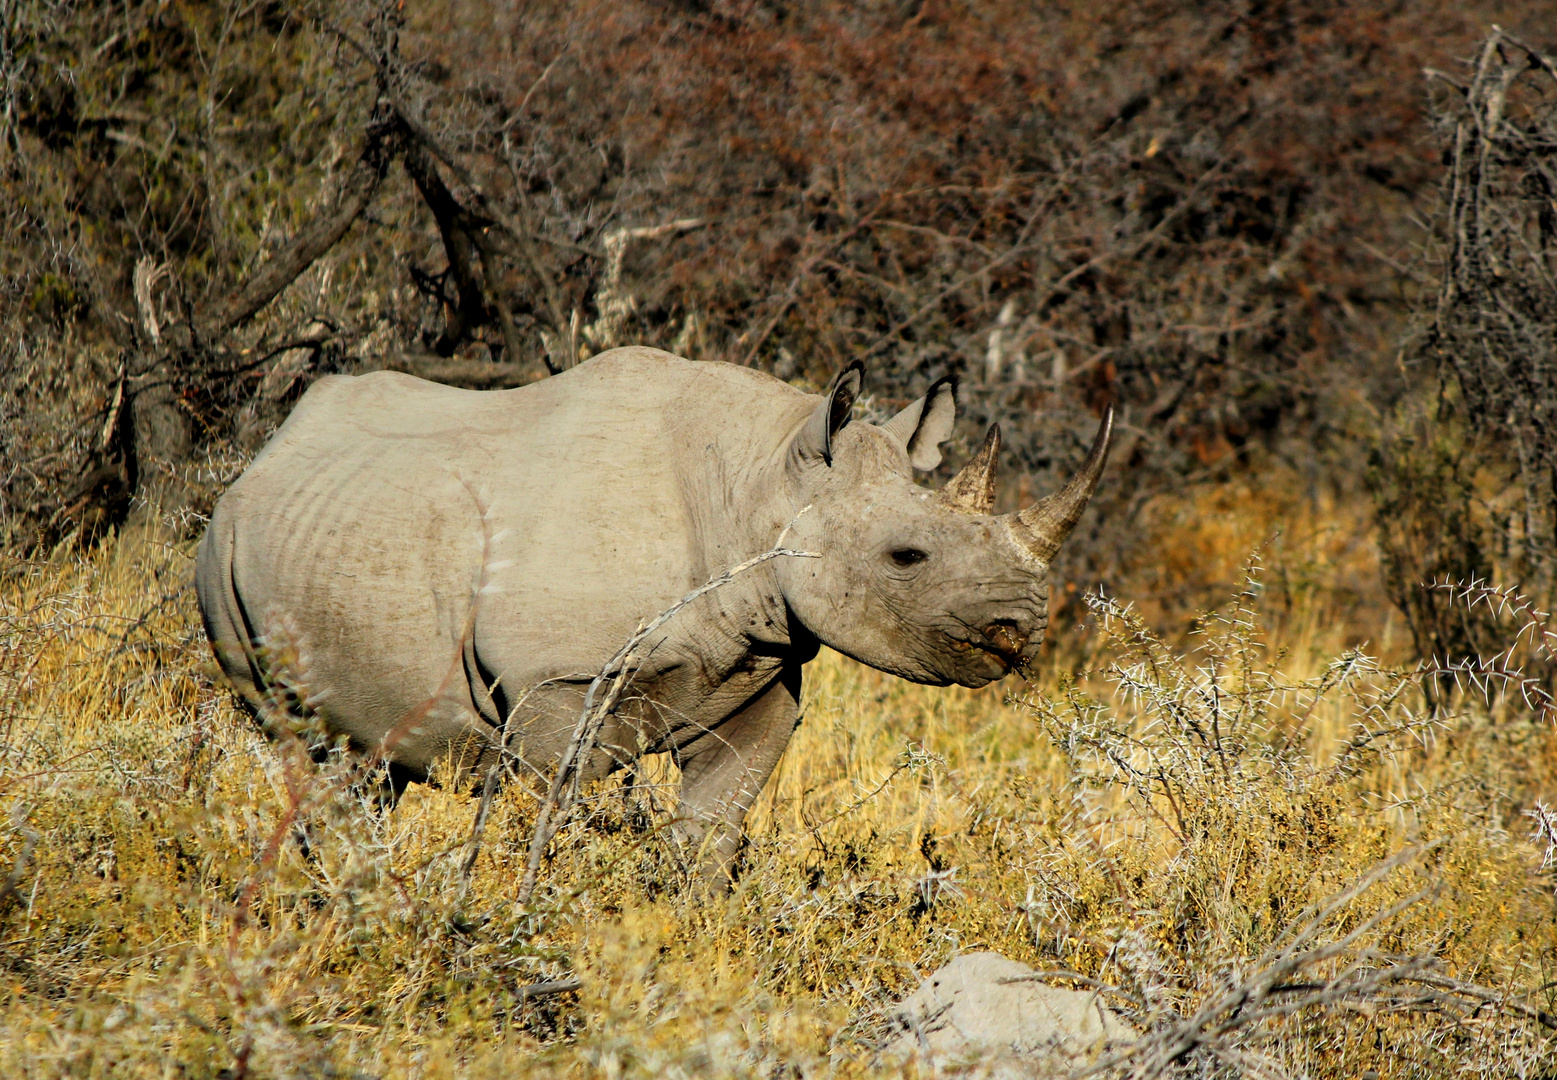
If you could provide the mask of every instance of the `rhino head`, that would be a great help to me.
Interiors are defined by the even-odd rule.
[[[942,460],[938,445],[950,437],[955,416],[955,382],[941,379],[923,397],[881,426],[850,421],[850,410],[862,384],[863,368],[858,362],[838,375],[824,401],[791,439],[784,470],[796,506],[811,506],[796,522],[786,545],[820,551],[821,559],[779,559],[780,585],[793,615],[821,642],[870,666],[922,684],[980,687],[1026,665],[1038,651],[1048,623],[1048,564],[1081,516],[1102,474],[1111,438],[1112,408],[1108,410],[1085,463],[1061,489],[1018,513],[992,514],[1000,440],[999,424],[992,425],[980,450],[939,493],[916,485],[912,471],[933,469]]]

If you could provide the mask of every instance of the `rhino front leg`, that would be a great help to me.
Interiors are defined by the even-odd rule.
[[[724,722],[675,754],[682,775],[677,835],[690,849],[703,853],[703,878],[714,887],[729,888],[733,863],[740,846],[742,822],[778,762],[793,733],[799,713],[800,665],[789,665],[770,685]]]

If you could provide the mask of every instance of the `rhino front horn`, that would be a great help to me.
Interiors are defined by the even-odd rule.
[[[990,514],[994,504],[1001,437],[998,423],[992,424],[979,451],[934,497],[935,504],[945,509],[967,514],[980,515]]]
[[[1113,420],[1113,406],[1109,405],[1088,455],[1081,467],[1061,489],[1012,516],[1021,527],[1014,531],[1034,557],[1046,563],[1053,557],[1073,529],[1086,507],[1101,477],[1110,446]]]

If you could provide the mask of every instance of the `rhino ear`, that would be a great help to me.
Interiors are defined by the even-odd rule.
[[[832,438],[849,422],[852,407],[862,388],[864,369],[863,362],[854,361],[836,376],[823,402],[813,413],[796,438],[795,449],[802,460],[810,461],[819,458],[832,466]]]
[[[951,438],[955,421],[958,381],[952,374],[934,382],[925,394],[880,427],[904,447],[914,468],[926,471],[934,468],[943,460],[938,446]]]

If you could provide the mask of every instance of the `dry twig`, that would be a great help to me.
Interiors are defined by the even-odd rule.
[[[682,609],[706,594],[726,585],[744,572],[779,557],[820,558],[821,554],[776,546],[708,580],[635,632],[592,680],[586,692],[578,721],[538,813],[527,856],[525,872],[517,895],[518,904],[528,904],[534,892],[542,858],[578,798],[583,779],[583,767],[595,749],[596,740],[607,717],[612,714],[642,660],[635,652]],[[800,516],[810,509],[804,507],[779,535],[778,546]]]

